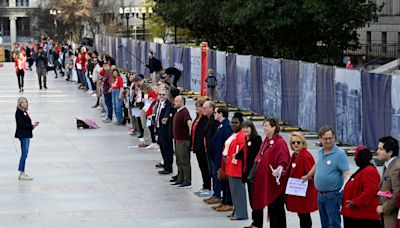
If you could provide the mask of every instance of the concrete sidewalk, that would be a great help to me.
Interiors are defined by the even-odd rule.
[[[219,213],[214,211],[193,193],[201,188],[201,177],[195,156],[192,155],[193,189],[178,189],[169,184],[170,176],[160,176],[154,166],[160,159],[160,154],[157,150],[133,149],[127,146],[140,144],[136,137],[129,136],[127,127],[102,124],[99,111],[90,107],[95,103],[95,98],[77,89],[77,85],[59,78],[55,80],[53,74],[48,75],[48,90],[39,90],[36,73],[29,71],[25,78],[25,90],[23,94],[18,93],[17,79],[14,72],[13,64],[7,62],[0,70],[0,227],[147,227],[200,227],[242,227],[250,224],[250,220],[246,221],[229,221],[226,217],[229,213]],[[35,129],[25,171],[35,179],[31,182],[22,182],[17,179],[18,175],[17,168],[20,154],[19,141],[14,138],[16,101],[22,95],[29,99],[29,113],[33,121],[40,121],[40,126]],[[95,119],[102,128],[94,130],[76,130],[75,117],[89,117]],[[298,216],[293,213],[287,213],[288,227],[299,227]],[[313,213],[314,227],[320,227],[318,213]],[[188,105],[194,118],[194,102],[189,100]],[[310,141],[311,150],[315,156],[315,142]],[[356,170],[352,157],[351,159],[352,173]],[[262,133],[261,122],[256,122],[260,133]],[[269,226],[266,221],[264,227]]]

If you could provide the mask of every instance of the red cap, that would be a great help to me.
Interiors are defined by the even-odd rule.
[[[356,147],[356,150],[354,155],[355,157],[356,160],[358,155],[358,154],[361,150],[367,148],[363,145],[360,145]]]

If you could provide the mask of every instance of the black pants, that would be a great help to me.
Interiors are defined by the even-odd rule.
[[[252,208],[252,221],[253,219],[252,225],[256,227],[263,227],[263,209],[259,209],[257,210],[253,209],[253,198],[254,184],[250,182],[247,182],[248,190],[249,201]]]
[[[177,89],[178,86],[177,85],[178,80],[179,82],[180,76],[174,76],[173,83],[173,87],[174,85]]]
[[[158,141],[159,143],[162,156],[164,163],[164,170],[172,172],[173,170],[172,166],[173,164],[173,143],[172,138],[163,136],[164,135],[159,135]]]
[[[154,125],[152,125],[148,127],[151,135],[152,143],[156,143],[155,132],[155,130]]]
[[[18,85],[20,89],[24,87],[24,70],[18,70],[17,77],[18,81]]]
[[[302,214],[298,213],[298,216],[300,220],[300,228],[311,228],[312,226],[312,222],[311,218],[310,213],[308,213]]]
[[[206,155],[204,148],[199,148],[201,149],[194,149],[198,163],[201,172],[203,183],[203,189],[211,190],[211,178],[208,167],[208,163]]]
[[[343,215],[344,227],[345,228],[353,228],[357,227],[368,228],[377,228],[384,227],[380,225],[380,220],[361,219],[356,219],[344,216]]]
[[[268,213],[270,221],[270,228],[286,228],[286,218],[284,206],[284,194],[282,193],[272,204],[268,205]]]

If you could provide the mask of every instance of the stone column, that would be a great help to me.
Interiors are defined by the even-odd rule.
[[[16,7],[16,0],[10,0],[9,3],[9,7],[12,8]]]
[[[14,49],[14,45],[17,41],[17,32],[16,23],[17,17],[13,16],[12,16],[9,18],[10,22],[10,36],[12,48],[13,51]]]

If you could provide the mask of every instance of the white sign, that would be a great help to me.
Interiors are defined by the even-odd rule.
[[[1,45],[3,41],[2,37],[0,37],[0,45]]]
[[[299,196],[305,197],[306,195],[308,185],[308,181],[304,182],[303,181],[302,179],[294,178],[289,178],[286,189],[285,194]]]

